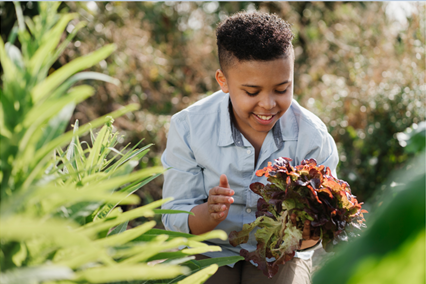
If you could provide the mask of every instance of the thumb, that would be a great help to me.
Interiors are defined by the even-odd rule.
[[[228,182],[228,180],[225,174],[222,174],[220,177],[220,179],[219,186],[222,187],[226,188],[230,188]]]

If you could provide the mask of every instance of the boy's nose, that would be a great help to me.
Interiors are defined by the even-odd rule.
[[[267,110],[269,110],[275,107],[276,105],[275,99],[273,95],[269,94],[265,95],[264,95],[259,102],[259,106]]]

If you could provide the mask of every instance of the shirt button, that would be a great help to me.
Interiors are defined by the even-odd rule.
[[[251,150],[247,150],[247,154],[251,154]]]
[[[247,208],[246,211],[247,213],[251,213],[251,209],[249,208]]]

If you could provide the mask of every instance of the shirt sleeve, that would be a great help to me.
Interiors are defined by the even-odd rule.
[[[190,211],[196,205],[204,203],[207,197],[204,187],[204,182],[203,171],[196,161],[191,146],[191,134],[187,123],[184,117],[172,117],[169,130],[166,149],[161,158],[162,163],[165,168],[170,168],[164,173],[163,194],[163,198],[174,197],[172,201],[162,205],[162,209],[169,209]],[[162,214],[162,220],[166,229],[185,233],[190,233],[188,222],[188,214],[183,213],[179,214]]]
[[[305,154],[302,154],[304,159],[308,159],[313,158],[317,161],[318,165],[323,165],[330,168],[333,177],[337,178],[337,174],[336,170],[339,160],[337,148],[334,140],[331,135],[327,132],[323,132],[319,134],[311,140],[310,147],[307,148]]]

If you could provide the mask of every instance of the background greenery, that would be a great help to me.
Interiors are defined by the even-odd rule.
[[[400,20],[391,13],[396,11],[403,15],[406,7],[384,2],[135,2],[65,2],[61,7],[72,12],[80,13],[81,17],[72,21],[67,28],[68,33],[82,20],[88,21],[87,28],[78,32],[75,38],[52,68],[58,68],[73,58],[110,43],[117,44],[117,50],[93,69],[119,79],[123,83],[119,87],[109,84],[89,83],[96,88],[96,95],[77,106],[73,116],[83,123],[133,102],[142,104],[140,110],[116,120],[115,126],[125,135],[125,142],[135,143],[143,138],[149,143],[154,143],[152,149],[142,161],[142,167],[149,165],[160,165],[159,158],[165,147],[170,116],[201,98],[219,89],[213,77],[218,66],[215,38],[215,25],[227,15],[244,9],[248,10],[255,9],[276,13],[293,24],[295,36],[294,45],[296,53],[295,82],[295,98],[305,107],[317,114],[327,125],[338,146],[341,161],[338,170],[339,177],[348,181],[359,200],[368,200],[382,185],[391,170],[401,167],[411,154],[404,153],[395,135],[410,126],[425,120],[424,80],[425,76],[425,3],[417,2],[410,4],[411,12]],[[143,200],[155,200],[161,197],[162,180],[158,179],[140,193]],[[4,39],[12,23],[13,13],[9,13],[11,4],[4,1],[1,5],[3,26],[1,35]],[[24,13],[37,14],[36,4],[22,3]]]
[[[392,172],[390,179],[394,183],[392,187],[386,189],[386,196],[381,196],[382,206],[369,218],[369,227],[363,232],[361,237],[342,247],[331,260],[326,263],[314,276],[313,283],[318,284],[324,283],[337,284],[343,283],[354,284],[360,283],[383,284],[394,284],[407,283],[420,284],[426,282],[425,260],[426,256],[425,215],[426,148],[426,123],[424,122],[418,127],[422,130],[397,135],[402,144],[406,143],[405,152],[415,153],[416,157],[409,161],[407,168]]]

